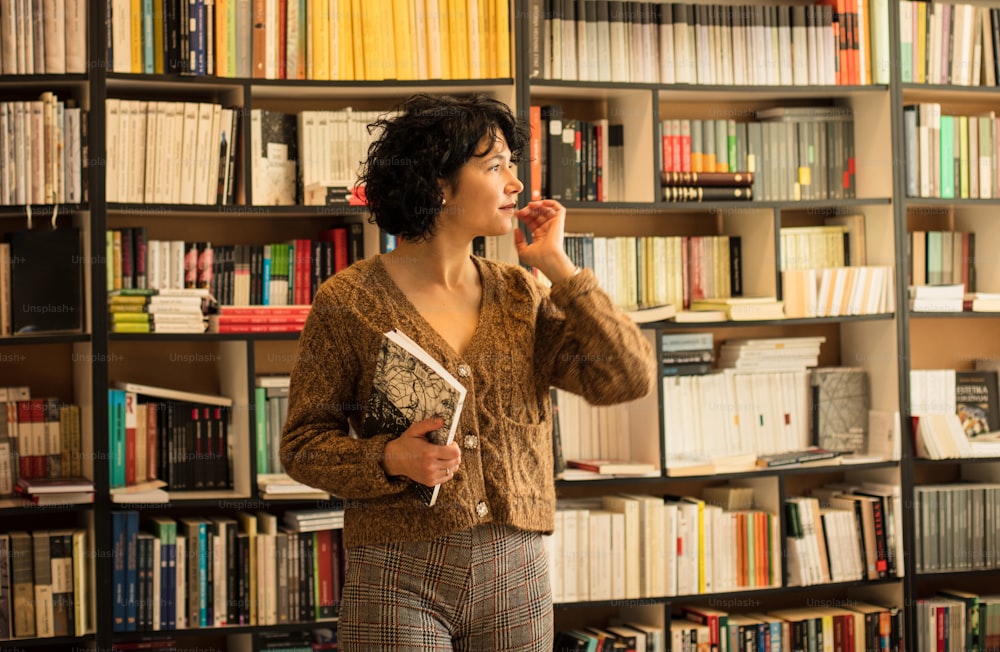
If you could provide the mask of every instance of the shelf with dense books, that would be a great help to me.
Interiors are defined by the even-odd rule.
[[[662,333],[677,334],[710,331],[718,344],[732,338],[826,336],[823,352],[824,366],[862,367],[871,377],[871,407],[889,417],[898,412],[900,363],[897,354],[895,195],[891,132],[894,114],[887,77],[878,84],[787,86],[660,83],[661,79],[633,78],[597,81],[587,75],[571,81],[541,70],[545,57],[537,48],[529,62],[530,81],[521,102],[539,108],[537,134],[549,134],[550,143],[561,139],[546,130],[552,118],[593,122],[624,123],[624,172],[611,170],[611,181],[619,173],[629,186],[622,196],[600,194],[600,184],[609,182],[606,168],[599,172],[595,196],[567,195],[567,231],[600,244],[600,239],[676,237],[690,250],[690,239],[710,237],[738,240],[743,256],[739,280],[743,295],[788,298],[781,236],[786,228],[817,228],[853,215],[861,215],[862,249],[855,248],[847,265],[880,267],[887,280],[887,302],[872,305],[871,313],[805,310],[785,318],[683,323],[668,320],[654,324]],[[694,196],[702,200],[670,201],[661,186],[661,171],[684,172],[693,169],[664,165],[673,152],[673,135],[690,137],[690,122],[724,116],[745,133],[758,114],[780,107],[817,107],[817,114],[854,116],[855,132],[837,132],[851,143],[850,164],[841,161],[825,179],[838,181],[848,165],[853,176],[841,191],[819,190],[820,169],[796,170],[770,194],[758,194],[756,177],[751,201],[712,201],[703,187]],[[660,439],[661,402],[655,398],[647,411],[630,404],[628,436],[624,438],[635,461],[652,463],[661,477],[599,479],[574,476],[558,483],[559,496],[570,506],[601,511],[601,498],[619,492],[654,495],[695,494],[712,484],[757,482],[770,511],[779,517],[785,560],[788,525],[783,506],[786,498],[820,489],[824,483],[874,482],[898,488],[901,482],[899,452],[875,456],[857,465],[733,472],[714,467],[676,479],[665,466],[668,447],[650,444]],[[899,577],[809,586],[831,597],[818,607],[869,600],[893,605],[895,614],[906,601],[901,567]],[[557,626],[561,631],[635,617],[602,601],[592,605],[585,600],[558,603]],[[739,612],[795,606],[802,603],[788,583],[786,559],[774,587],[753,592],[752,604],[731,604]],[[651,615],[662,628],[681,616],[679,606],[687,600],[723,604],[715,593],[696,595],[647,598],[668,605],[665,613]],[[541,145],[541,164],[524,176],[531,192],[551,193],[545,149]],[[737,160],[746,160],[746,137],[736,136]],[[774,161],[778,152],[755,152],[754,163]],[[687,122],[685,131],[666,131],[679,122]],[[789,151],[785,164],[794,161],[798,151]],[[815,137],[804,146],[819,147],[820,138]],[[581,148],[586,166],[586,129]],[[588,169],[579,185],[587,188]],[[728,172],[740,172],[740,167],[722,167]]]

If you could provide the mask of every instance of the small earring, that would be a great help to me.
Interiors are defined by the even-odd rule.
[[[442,198],[441,204],[442,206],[446,204],[446,199]]]

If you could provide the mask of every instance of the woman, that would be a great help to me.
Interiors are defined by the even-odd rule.
[[[339,645],[346,650],[550,650],[552,645],[551,594],[541,534],[552,533],[555,504],[551,434],[550,385],[580,394],[596,405],[637,399],[650,389],[653,357],[646,340],[599,287],[592,272],[576,268],[563,250],[565,210],[556,200],[536,201],[516,211],[517,196],[523,188],[513,169],[527,143],[526,129],[503,103],[481,96],[465,99],[414,96],[402,104],[397,117],[373,124],[381,133],[371,147],[361,177],[375,222],[399,241],[393,252],[361,261],[328,280],[319,290],[300,338],[281,447],[282,463],[291,477],[345,499],[344,541],[349,553],[339,621]],[[413,424],[401,435],[358,437],[383,332],[400,328],[447,368],[468,389],[454,444],[439,447],[425,438],[443,422],[433,417]],[[520,263],[539,269],[552,283],[548,290],[523,268],[471,256],[473,237],[510,235],[516,216],[531,233],[530,244],[519,228],[513,234]],[[420,500],[413,484],[443,485],[432,508]]]

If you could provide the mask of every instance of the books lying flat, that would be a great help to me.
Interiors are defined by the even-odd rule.
[[[841,452],[814,447],[803,450],[772,454],[760,455],[757,460],[757,466],[763,468],[770,468],[793,465],[813,464],[822,465],[839,465]]]
[[[692,300],[690,304],[690,311],[699,311],[704,310],[725,312],[729,321],[738,321],[768,320],[785,318],[783,302],[773,297],[737,297],[706,299]]]
[[[569,467],[589,471],[603,475],[646,475],[658,473],[656,466],[652,464],[625,460],[597,459],[568,459],[565,464]]]
[[[651,323],[671,319],[675,316],[676,312],[674,305],[670,304],[627,311],[625,312],[633,322],[639,324]]]
[[[178,390],[128,382],[115,382],[113,387],[141,395],[171,400],[222,406],[233,406],[233,400],[228,397]]]
[[[94,483],[86,478],[22,478],[18,478],[17,491],[26,494],[52,494],[82,492],[94,492]]]
[[[362,425],[362,436],[369,437],[384,433],[400,435],[413,423],[436,415],[444,420],[444,426],[428,435],[429,440],[440,445],[447,445],[453,441],[466,395],[466,388],[436,360],[420,346],[399,330],[393,330],[385,333],[376,366],[372,388]],[[434,506],[441,486],[427,487],[414,481],[413,486],[426,505]]]
[[[661,171],[661,186],[689,186],[712,187],[749,187],[753,185],[754,175],[750,172],[695,172]]]

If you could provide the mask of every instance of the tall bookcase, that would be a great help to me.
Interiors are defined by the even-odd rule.
[[[1000,108],[996,89],[903,83],[900,77],[899,3],[888,2],[890,83],[865,86],[746,86],[562,81],[531,76],[532,2],[514,0],[510,9],[511,77],[445,81],[315,81],[114,73],[107,57],[111,0],[89,3],[87,75],[0,76],[5,99],[32,99],[47,89],[75,99],[88,111],[88,202],[59,207],[59,224],[78,226],[83,234],[84,334],[19,336],[0,340],[0,386],[30,386],[34,394],[55,396],[83,407],[84,471],[97,485],[96,503],[83,509],[2,507],[3,530],[86,526],[92,539],[90,609],[94,632],[79,639],[20,639],[0,642],[23,650],[110,649],[115,641],[135,641],[141,634],[112,633],[112,512],[125,507],[109,501],[107,388],[115,381],[129,381],[229,396],[233,399],[233,489],[173,496],[171,504],[138,506],[143,512],[179,516],[287,509],[257,497],[251,393],[256,375],[288,373],[295,358],[296,335],[111,335],[107,310],[105,235],[109,230],[144,225],[150,238],[182,237],[187,240],[255,244],[311,237],[326,227],[366,221],[364,211],[353,207],[268,207],[252,205],[253,191],[247,153],[250,141],[249,118],[240,121],[236,206],[111,203],[107,199],[106,99],[127,99],[217,102],[243,111],[261,108],[292,112],[313,108],[387,109],[411,92],[452,93],[485,92],[510,104],[526,119],[531,104],[561,104],[568,115],[582,119],[615,118],[625,123],[625,202],[568,202],[568,230],[601,235],[739,235],[743,241],[745,292],[780,295],[779,228],[820,224],[826,216],[852,212],[865,213],[868,264],[890,265],[895,271],[895,313],[880,315],[701,325],[660,323],[663,333],[711,331],[717,342],[740,337],[824,335],[822,365],[863,366],[871,378],[871,407],[903,415],[902,460],[868,464],[678,478],[559,483],[560,497],[586,497],[618,492],[687,495],[716,484],[751,485],[762,508],[780,514],[785,500],[830,482],[871,480],[899,487],[903,497],[904,578],[802,587],[781,587],[754,591],[564,604],[556,605],[557,628],[604,624],[609,616],[636,616],[665,626],[675,605],[696,604],[734,611],[757,611],[802,605],[835,606],[857,600],[878,600],[904,608],[907,649],[917,645],[915,602],[946,586],[981,590],[984,572],[918,573],[912,553],[918,539],[913,504],[916,487],[965,479],[1000,479],[998,459],[923,461],[913,455],[908,417],[910,369],[970,368],[976,358],[1000,356],[996,343],[997,314],[912,314],[907,308],[908,232],[921,229],[975,230],[979,236],[979,289],[1000,292],[1000,276],[987,253],[998,235],[991,214],[999,200],[913,198],[906,192],[903,105],[915,102],[938,102],[953,112],[972,114]],[[671,118],[746,116],[761,108],[792,105],[850,106],[855,116],[856,199],[668,204],[659,199],[658,122]],[[312,627],[308,624],[273,627],[243,626],[178,632],[178,640],[196,643],[200,649],[256,650],[260,633]],[[654,445],[656,462],[662,466],[659,420],[653,417],[630,435]],[[25,228],[26,206],[2,206],[0,222],[6,234]],[[31,206],[34,220],[51,219],[52,207]],[[527,200],[532,189],[527,164],[520,169]],[[377,237],[369,230],[365,251],[377,252]],[[789,525],[781,518],[782,540]]]

